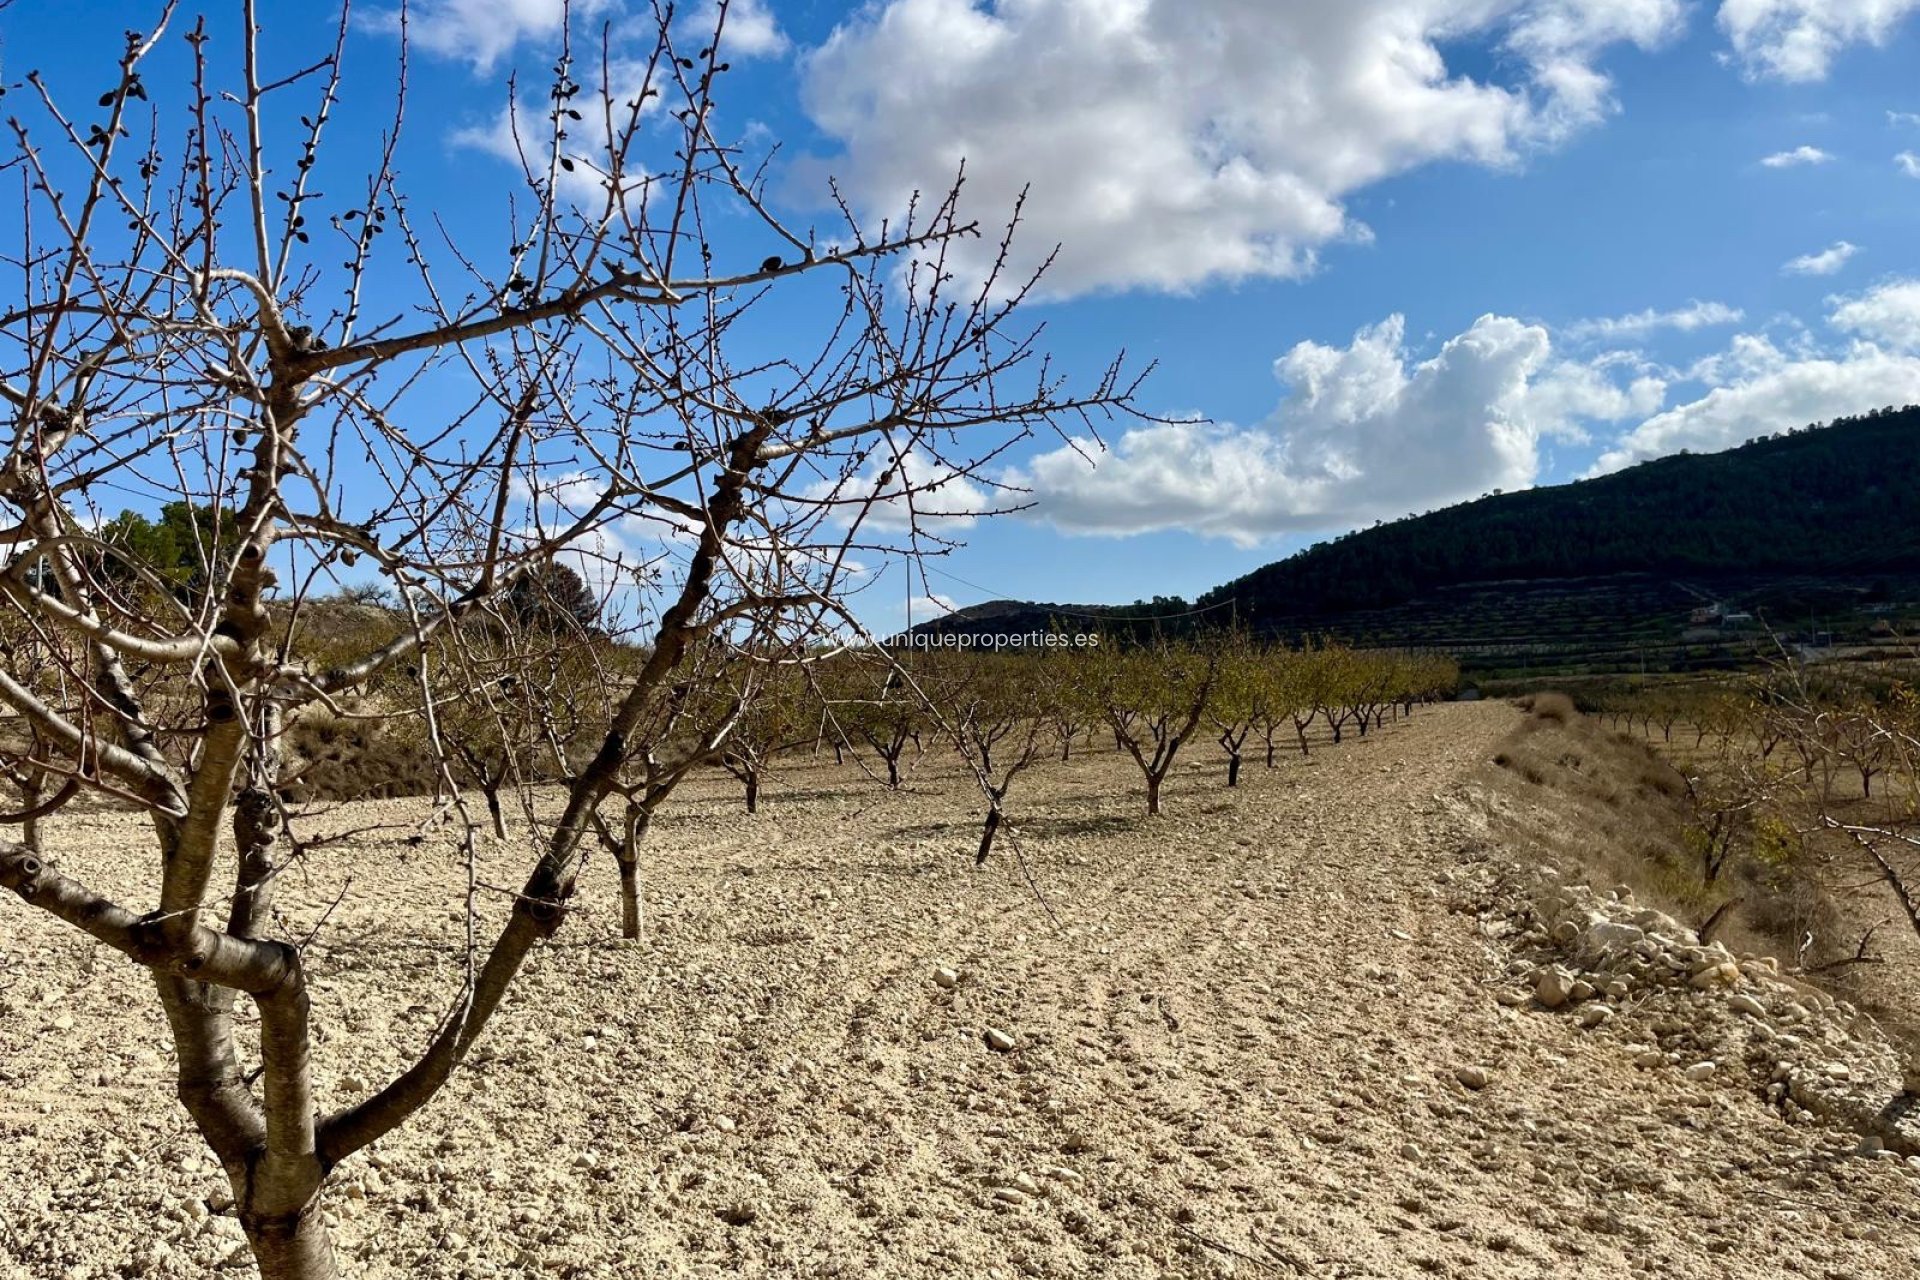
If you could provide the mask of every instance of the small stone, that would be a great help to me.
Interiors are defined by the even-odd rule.
[[[1011,1180],[1011,1185],[1015,1188],[1030,1196],[1036,1196],[1042,1193],[1036,1179],[1023,1172],[1015,1175]]]
[[[1592,984],[1581,978],[1573,982],[1569,990],[1570,999],[1577,1002],[1592,998],[1595,993],[1595,989]]]
[[[734,1132],[737,1126],[733,1118],[727,1115],[718,1115],[715,1120],[715,1125],[721,1132],[728,1133]]]
[[[1757,999],[1750,995],[1742,993],[1733,995],[1728,1000],[1728,1004],[1734,1011],[1746,1014],[1756,1018],[1764,1017],[1766,1013],[1765,1006]]]
[[[1717,1069],[1717,1064],[1712,1061],[1703,1061],[1687,1067],[1683,1073],[1685,1078],[1690,1081],[1699,1082],[1710,1079]]]
[[[998,1028],[988,1028],[985,1032],[984,1039],[987,1046],[990,1050],[1003,1053],[1012,1051],[1016,1043],[1014,1037],[1008,1032]]]
[[[1409,1142],[1400,1147],[1400,1154],[1404,1160],[1417,1163],[1424,1160],[1424,1152],[1417,1144]]]
[[[1635,1055],[1634,1062],[1635,1066],[1642,1069],[1652,1069],[1665,1065],[1667,1061],[1666,1056],[1660,1051],[1656,1049],[1643,1049]]]
[[[1740,976],[1738,966],[1730,961],[1707,965],[1690,977],[1690,985],[1697,989],[1707,989],[1719,986],[1729,986],[1738,981]]]
[[[1546,1008],[1553,1009],[1565,1004],[1571,996],[1574,983],[1571,975],[1559,968],[1549,968],[1541,971],[1536,980],[1534,992],[1536,1000]]]
[[[992,1193],[993,1200],[1001,1204],[1014,1207],[1024,1206],[1029,1200],[1027,1194],[1015,1188],[1003,1186],[994,1189]]]
[[[1579,1026],[1589,1029],[1596,1027],[1614,1015],[1614,1011],[1610,1007],[1600,1004],[1593,1004],[1582,1009],[1578,1018]]]
[[[951,967],[942,966],[936,968],[933,973],[933,978],[937,986],[951,990],[959,984],[959,973]]]
[[[1457,1068],[1454,1074],[1460,1084],[1470,1090],[1482,1090],[1490,1083],[1490,1073],[1483,1067],[1475,1065],[1468,1065]]]
[[[1851,1077],[1851,1070],[1845,1063],[1834,1062],[1825,1065],[1822,1069],[1824,1074],[1830,1079],[1838,1081],[1848,1081]]]

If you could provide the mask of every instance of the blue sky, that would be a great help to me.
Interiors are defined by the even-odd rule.
[[[1028,490],[1029,512],[955,524],[965,542],[928,586],[961,605],[1000,595],[1098,603],[1201,591],[1332,533],[1502,489],[1564,481],[1684,448],[1703,449],[1920,395],[1920,97],[1909,85],[1920,53],[1920,0],[880,0],[736,3],[733,82],[723,125],[755,144],[781,140],[775,191],[804,220],[833,172],[865,214],[889,213],[912,183],[939,183],[964,154],[977,213],[989,220],[1032,183],[1027,250],[1065,249],[1038,318],[1068,368],[1094,370],[1119,347],[1158,364],[1141,407],[1185,422],[1112,430],[1099,466],[1041,440],[1015,454],[1003,479]],[[511,172],[486,141],[500,119],[510,72],[541,84],[557,47],[560,0],[419,0],[413,6],[413,113],[401,162],[409,196],[469,236],[501,235]],[[51,84],[102,87],[122,29],[150,24],[155,6],[91,3],[77,39],[71,4],[23,0],[0,16],[5,80],[37,67]],[[392,7],[358,4],[345,120],[370,138],[384,125],[393,56]],[[330,35],[327,7],[266,4],[268,57],[290,68]],[[588,38],[628,17],[629,0],[575,0],[575,31]],[[909,587],[894,581],[864,611],[882,629],[897,623]],[[212,30],[232,23],[229,6],[207,5]]]

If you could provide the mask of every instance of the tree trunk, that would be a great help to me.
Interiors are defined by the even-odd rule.
[[[992,807],[986,817],[981,840],[976,855],[976,866],[985,864],[989,856],[993,842],[1002,818],[1001,811],[996,807]]]
[[[254,1218],[242,1213],[241,1223],[262,1280],[337,1280],[340,1274],[334,1258],[330,1235],[323,1221],[316,1198],[289,1218]]]
[[[750,814],[756,814],[759,789],[759,779],[757,771],[751,771],[744,777],[746,810]]]
[[[843,744],[837,737],[833,742],[833,747],[836,767],[844,764],[843,749]]]
[[[885,757],[887,766],[888,780],[889,789],[898,789],[900,785],[900,775],[898,765],[898,754],[892,754]]]
[[[641,936],[644,894],[639,875],[639,852],[650,821],[650,812],[645,806],[630,806],[626,815],[625,838],[617,859],[619,869],[622,915],[622,937],[637,941]]]
[[[498,783],[488,782],[483,787],[484,797],[496,839],[504,842],[507,837]]]
[[[1162,775],[1151,774],[1147,775],[1147,810],[1149,815],[1158,815],[1160,811],[1160,790],[1162,779]]]
[[[1229,788],[1237,787],[1242,763],[1240,755],[1237,751],[1230,755],[1227,782]]]
[[[637,852],[629,847],[617,860],[619,873],[622,916],[622,938],[636,940],[641,937],[641,893]]]

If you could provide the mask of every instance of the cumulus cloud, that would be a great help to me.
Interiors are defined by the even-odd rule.
[[[1665,398],[1662,380],[1644,371],[1622,387],[1614,371],[1630,359],[1616,356],[1586,365],[1554,359],[1548,330],[1507,317],[1486,315],[1423,361],[1407,350],[1403,317],[1395,316],[1360,331],[1346,347],[1301,342],[1276,362],[1275,371],[1289,391],[1272,420],[1255,427],[1176,422],[1129,430],[1105,454],[1090,440],[1040,454],[1010,478],[1034,491],[1036,514],[1069,531],[1120,534],[1176,527],[1249,545],[1276,533],[1344,527],[1469,498],[1494,488],[1519,488],[1534,483],[1542,437],[1580,438],[1582,421],[1617,421],[1654,411]]]
[[[1327,243],[1366,236],[1342,202],[1366,185],[1436,160],[1505,165],[1604,117],[1614,106],[1602,54],[1621,43],[1653,48],[1681,28],[1681,0],[1351,0],[1280,4],[1265,0],[890,0],[860,9],[804,60],[804,102],[815,121],[845,152],[827,161],[863,213],[896,213],[914,190],[943,191],[965,159],[973,214],[1005,212],[1029,182],[1024,265],[1063,243],[1049,288],[1060,294],[1130,286],[1184,291],[1217,281],[1302,275]],[[1444,47],[1468,40],[1497,49],[1505,83],[1475,78],[1449,66]]]
[[[1856,296],[1832,298],[1828,326],[1851,341],[1824,349],[1807,338],[1786,351],[1764,335],[1739,334],[1724,354],[1698,363],[1687,375],[1708,387],[1702,396],[1645,420],[1604,452],[1593,470],[1601,473],[1682,449],[1711,450],[1733,446],[1756,436],[1857,413],[1886,404],[1920,403],[1920,280],[1894,280]]]
[[[1582,442],[1604,424],[1611,437],[1589,474],[1600,474],[1683,449],[1716,451],[1762,435],[1892,404],[1920,403],[1920,279],[1903,279],[1830,300],[1826,338],[1795,325],[1786,338],[1736,332],[1724,348],[1675,371],[1617,349],[1586,360],[1556,356],[1548,330],[1507,317],[1487,315],[1424,360],[1409,352],[1400,316],[1360,331],[1347,346],[1300,343],[1275,363],[1287,392],[1274,416],[1256,427],[1179,421],[1126,431],[1105,452],[1089,440],[1038,455],[1008,479],[1033,489],[1037,515],[1068,531],[1117,535],[1177,528],[1250,546],[1274,534],[1342,529],[1537,482],[1542,441]],[[1626,316],[1608,336],[1633,336],[1664,324]]]
[[[480,71],[488,71],[522,42],[550,42],[559,36],[568,11],[566,0],[415,0],[408,12],[408,37],[431,54],[467,62]],[[577,21],[599,17],[618,9],[617,0],[571,0],[572,17]],[[373,20],[382,29],[399,30],[398,10],[379,12]]]
[[[786,53],[791,45],[765,0],[730,0],[722,33],[721,52],[728,57],[773,57]],[[686,25],[690,32],[710,35],[719,16],[719,0],[706,0],[689,15]]]
[[[1684,449],[1711,451],[1730,447],[1757,436],[1860,412],[1880,405],[1920,402],[1920,360],[1864,344],[1843,354],[1794,359],[1777,350],[1765,351],[1766,359],[1746,376],[1727,385],[1714,387],[1700,398],[1648,419],[1603,453],[1593,472],[1597,474]]]
[[[1920,178],[1920,154],[1912,151],[1903,151],[1894,157],[1895,164],[1907,177]]]
[[[1650,309],[1624,316],[1583,320],[1566,327],[1565,332],[1574,338],[1634,339],[1665,329],[1689,332],[1708,327],[1739,323],[1745,316],[1741,310],[1722,303],[1694,301],[1685,307],[1666,311]]]
[[[994,505],[990,492],[921,449],[910,449],[891,465],[875,461],[859,473],[838,481],[824,480],[810,487],[804,495],[810,501],[833,505],[835,515],[844,522],[860,516],[866,529],[898,533],[915,526],[953,531],[971,526],[980,515],[990,513]]]
[[[1763,166],[1771,168],[1782,168],[1824,164],[1833,158],[1830,154],[1816,147],[1809,145],[1802,145],[1795,148],[1770,154],[1760,161]]]
[[[1835,274],[1852,258],[1859,252],[1859,247],[1843,240],[1824,250],[1794,258],[1783,265],[1782,270],[1785,274],[1816,276],[1825,276]]]
[[[1851,44],[1883,45],[1899,24],[1920,7],[1920,0],[1722,0],[1717,19],[1729,42],[1735,58],[1749,76],[1797,82],[1817,81],[1826,78],[1835,55]]]
[[[1885,283],[1859,296],[1834,299],[1835,308],[1829,320],[1835,328],[1886,348],[1901,352],[1920,353],[1920,279],[1906,279]]]

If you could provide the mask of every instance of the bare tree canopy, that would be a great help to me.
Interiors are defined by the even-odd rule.
[[[332,1166],[403,1122],[434,1096],[479,1037],[531,950],[561,926],[600,804],[619,787],[632,750],[703,645],[785,650],[851,623],[843,601],[867,571],[853,557],[916,552],[928,496],[1032,432],[1128,410],[1133,388],[1115,364],[1073,389],[1016,320],[1028,283],[995,274],[964,290],[946,266],[949,249],[977,233],[955,216],[956,189],[881,227],[860,226],[842,205],[830,232],[790,227],[766,200],[764,166],[717,134],[718,31],[681,50],[665,10],[636,50],[631,31],[554,66],[543,118],[516,115],[522,170],[501,243],[461,246],[399,186],[395,157],[408,128],[404,44],[389,124],[378,134],[340,130],[348,18],[320,58],[272,48],[252,0],[238,0],[218,23],[165,6],[149,30],[128,33],[104,86],[56,86],[31,73],[6,102],[12,148],[0,170],[20,195],[0,226],[8,268],[25,290],[0,305],[0,395],[11,421],[0,481],[5,528],[5,762],[59,780],[58,803],[86,794],[149,814],[161,884],[155,902],[133,902],[130,886],[82,883],[27,846],[0,842],[0,885],[150,968],[172,1032],[181,1100],[227,1172],[253,1253],[267,1277],[332,1276],[332,1251],[316,1205]],[[279,798],[285,726],[317,708],[348,716],[368,689],[406,702],[455,801],[438,837],[471,850],[479,836],[457,792],[436,709],[465,698],[504,707],[500,655],[473,653],[482,621],[534,652],[559,640],[521,635],[510,600],[515,584],[559,562],[622,598],[627,660],[585,646],[608,694],[597,746],[560,769],[563,793],[499,935],[471,941],[468,981],[408,1068],[356,1104],[331,1109],[311,1083],[305,939],[285,934],[271,913],[275,882],[301,855]],[[195,573],[176,575],[103,529],[93,494],[105,486],[141,501],[231,514],[186,522]],[[321,656],[310,605],[324,590],[372,577],[398,600],[390,632]],[[260,1062],[245,1062],[234,1033],[243,994],[259,1014]],[[740,706],[720,697],[693,738],[713,743]],[[182,69],[172,93],[147,80],[150,63]]]

